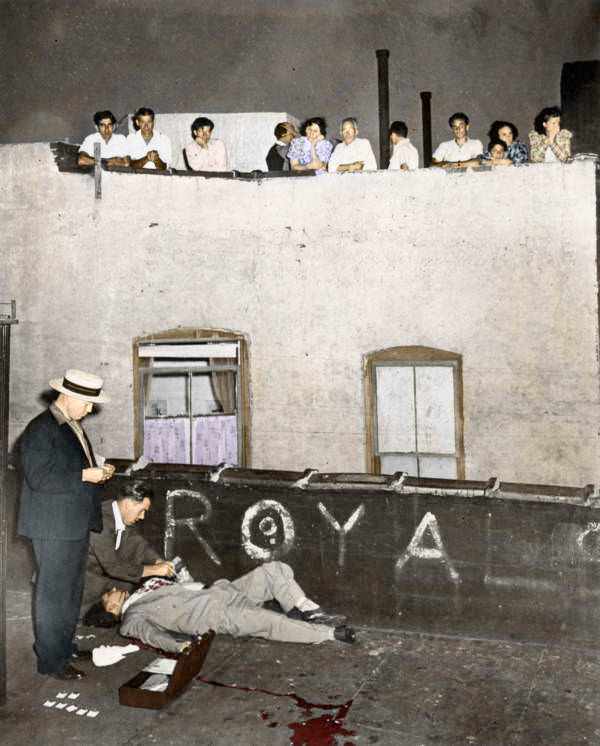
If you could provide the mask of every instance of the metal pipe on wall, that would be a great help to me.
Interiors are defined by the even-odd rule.
[[[0,706],[6,704],[6,694],[7,690],[6,681],[7,668],[6,663],[6,589],[7,567],[7,513],[5,485],[8,463],[9,387],[10,349],[10,333],[11,325],[17,323],[16,316],[16,303],[13,299],[10,303],[0,303]],[[8,314],[2,312],[2,308],[10,304],[10,310]]]
[[[422,108],[422,129],[423,151],[423,164],[426,169],[431,166],[432,149],[431,115],[431,92],[427,91],[420,92]]]
[[[389,142],[388,133],[390,121],[389,120],[389,75],[388,68],[389,50],[385,49],[376,50],[378,68],[378,87],[379,109],[379,131],[380,169],[387,169],[389,162]]]

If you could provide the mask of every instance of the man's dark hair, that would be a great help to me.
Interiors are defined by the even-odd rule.
[[[494,138],[489,141],[487,148],[488,152],[491,153],[492,146],[493,147],[497,145],[501,146],[506,153],[507,147],[508,147],[505,142],[498,138]]]
[[[467,125],[471,124],[469,118],[465,113],[461,112],[456,112],[448,118],[448,123],[451,128],[453,122],[456,120],[461,120]]]
[[[110,118],[113,125],[116,123],[116,119],[112,112],[108,110],[102,110],[104,111],[99,111],[94,114],[93,120],[95,125],[98,126],[101,120],[108,118]]]
[[[154,111],[150,108],[146,107],[141,107],[135,112],[134,116],[134,120],[135,120],[142,116],[151,116],[154,121],[155,115]]]
[[[194,132],[206,126],[210,127],[211,133],[214,128],[214,124],[213,121],[206,117],[197,117],[193,122],[191,126],[192,137],[194,137]]]
[[[556,106],[546,107],[539,112],[534,121],[534,129],[540,134],[544,135],[545,131],[543,124],[547,122],[550,118],[557,117],[561,117],[562,113],[560,108]]]
[[[286,135],[288,131],[286,122],[282,122],[277,124],[274,130],[274,136],[278,139],[282,138],[281,137]]]
[[[408,133],[408,129],[406,123],[400,120],[395,120],[397,121],[392,122],[389,128],[388,136],[392,134],[395,134],[402,137],[407,137]]]
[[[84,616],[82,621],[85,626],[110,628],[117,625],[119,621],[116,616],[105,609],[101,600],[99,600],[90,607]]]
[[[326,129],[327,127],[325,119],[321,117],[312,117],[305,120],[300,127],[300,131],[301,135],[306,136],[306,130],[309,125],[316,124],[319,128],[322,135],[326,137]]]
[[[509,127],[511,130],[513,136],[513,140],[516,141],[518,137],[518,130],[516,126],[510,122],[499,120],[495,120],[491,125],[488,134],[488,139],[493,140],[499,139],[499,130],[505,127]]]
[[[153,500],[153,491],[150,485],[140,480],[136,480],[126,484],[120,491],[116,499],[120,501],[128,498],[140,503],[146,498]]]

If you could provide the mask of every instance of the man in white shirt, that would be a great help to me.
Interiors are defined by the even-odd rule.
[[[328,163],[328,172],[333,173],[339,173],[360,171],[377,170],[377,165],[373,151],[369,142],[366,138],[358,138],[358,127],[356,118],[349,117],[343,120],[341,126],[341,133],[343,141],[336,146]]]
[[[414,170],[418,169],[419,156],[417,150],[411,143],[407,135],[408,129],[404,121],[395,121],[390,125],[389,132],[389,138],[394,147],[388,168],[390,170]]]
[[[127,140],[128,152],[131,158],[131,167],[137,169],[141,168],[165,170],[169,165],[172,159],[171,143],[167,136],[154,129],[154,123],[155,115],[153,109],[142,107],[134,114],[134,120],[137,127],[137,131],[128,135]]]
[[[482,143],[478,140],[472,140],[467,136],[470,125],[468,116],[460,111],[450,117],[448,121],[454,136],[453,140],[442,142],[432,155],[432,165],[443,168],[465,168],[479,165],[483,151]]]
[[[191,126],[193,140],[185,146],[185,151],[188,167],[194,171],[222,172],[227,171],[227,156],[225,144],[219,139],[211,139],[214,123],[206,117],[197,117]]]
[[[94,165],[94,145],[98,142],[101,146],[101,158],[106,160],[108,166],[116,166],[129,167],[130,163],[125,135],[114,134],[116,119],[110,110],[95,112],[93,119],[97,131],[87,136],[80,147],[76,164],[81,167]]]

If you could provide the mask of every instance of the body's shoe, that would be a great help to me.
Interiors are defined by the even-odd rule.
[[[354,629],[350,627],[344,626],[339,626],[334,629],[334,636],[336,640],[343,642],[350,643],[354,643],[356,640],[356,634]]]
[[[83,678],[86,674],[82,671],[81,671],[71,664],[72,663],[67,662],[61,670],[48,675],[52,678],[63,681],[76,680]]]

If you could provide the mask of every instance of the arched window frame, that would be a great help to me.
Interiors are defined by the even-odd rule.
[[[456,473],[458,479],[465,479],[464,423],[463,410],[462,354],[424,346],[397,346],[376,351],[365,355],[363,359],[363,369],[365,393],[366,439],[366,472],[376,474],[381,474],[381,461],[376,449],[376,394],[375,381],[377,364],[423,365],[427,363],[434,365],[446,364],[454,369],[456,461]]]

